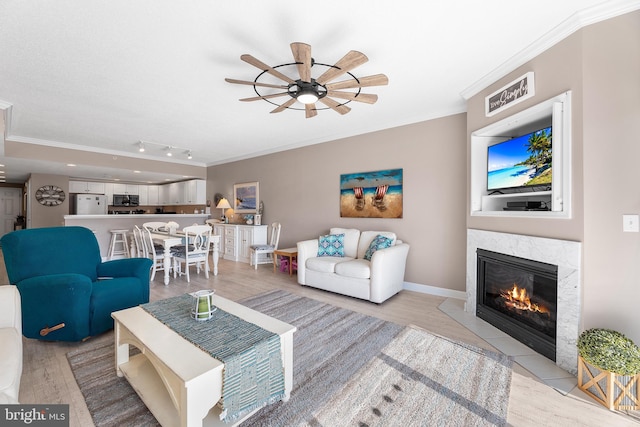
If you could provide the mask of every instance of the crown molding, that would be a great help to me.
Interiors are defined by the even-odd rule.
[[[577,31],[589,25],[609,19],[640,9],[640,0],[612,0],[576,13],[567,19],[519,53],[508,60],[461,92],[463,99],[467,100],[508,74],[526,63]]]

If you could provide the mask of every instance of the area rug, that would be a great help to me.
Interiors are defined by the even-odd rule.
[[[356,413],[334,416],[330,411],[339,410],[342,395],[347,400],[358,381],[368,381],[367,370],[375,369],[372,364],[383,362],[407,378],[416,378],[424,384],[422,389],[409,383],[417,380],[396,381],[390,373],[376,376],[412,391],[402,396],[404,408],[433,407],[431,418],[444,425],[474,425],[457,423],[456,418],[459,414],[447,401],[454,400],[456,406],[472,407],[471,411],[493,414],[478,417],[478,425],[489,424],[504,425],[508,403],[511,370],[509,360],[502,360],[500,356],[445,340],[453,345],[454,352],[464,349],[483,355],[484,359],[500,360],[495,367],[486,362],[472,365],[468,358],[446,358],[449,354],[431,341],[417,338],[399,325],[282,291],[273,291],[240,301],[245,305],[296,326],[298,330],[294,335],[294,382],[290,400],[266,406],[244,422],[241,426],[287,426],[306,425],[341,426],[350,424],[343,422],[349,415],[356,425],[434,425],[425,418],[415,424],[398,424],[399,419],[389,418],[384,414],[394,414],[387,408],[382,408],[378,400],[396,399],[400,393],[375,394],[371,403],[359,403],[375,415]],[[96,426],[150,426],[158,424],[124,378],[115,376],[113,338],[112,332],[67,354],[69,362]],[[463,365],[456,368],[442,367],[453,376],[436,394],[422,394],[426,388],[436,389],[438,378],[416,366],[410,365],[407,369],[391,361],[392,356],[401,361],[405,357],[388,349],[409,347],[414,350],[408,358],[429,360],[437,367],[440,363]],[[458,383],[465,383],[475,391],[465,394],[456,389]],[[500,376],[494,371],[500,367],[509,368]],[[380,391],[388,386],[382,383],[377,386]],[[475,384],[479,378],[486,378],[482,384]],[[462,382],[461,376],[470,378]]]
[[[328,400],[325,405],[314,413],[317,425],[330,426],[340,419],[343,425],[358,426],[391,425],[404,426],[501,426],[506,424],[512,360],[506,356],[439,337],[415,327],[407,327],[366,366],[349,380],[345,387]]]

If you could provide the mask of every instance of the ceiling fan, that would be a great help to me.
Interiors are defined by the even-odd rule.
[[[252,101],[263,100],[278,106],[270,113],[276,113],[289,109],[303,109],[295,106],[297,101],[303,105],[307,118],[315,117],[319,109],[331,109],[341,114],[346,114],[352,109],[346,105],[353,101],[374,104],[378,99],[377,95],[362,93],[360,88],[373,86],[388,85],[388,79],[383,73],[359,78],[350,72],[358,66],[363,64],[369,60],[363,53],[356,51],[350,51],[333,65],[317,63],[311,55],[311,45],[303,43],[295,42],[290,45],[295,62],[283,64],[272,67],[247,54],[241,55],[241,60],[263,71],[252,81],[248,81],[225,78],[227,82],[236,84],[251,85],[258,96],[240,99],[240,101]],[[296,79],[290,77],[277,69],[285,70],[295,67],[300,78]],[[316,78],[312,77],[312,67],[321,68],[322,73]],[[284,103],[278,104],[272,100],[281,97],[290,97]],[[331,83],[333,80],[346,74],[348,79]],[[324,104],[325,108],[318,108],[316,102]],[[355,91],[344,91],[340,89],[355,89]],[[334,98],[342,100],[337,102]]]

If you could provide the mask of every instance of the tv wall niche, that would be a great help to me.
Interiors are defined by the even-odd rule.
[[[568,91],[516,114],[471,133],[470,208],[472,216],[494,216],[549,217],[568,218],[571,214],[571,188],[570,184],[571,146],[571,92]],[[551,149],[546,138],[551,138]],[[501,175],[500,180],[496,180],[495,174]],[[514,147],[521,147],[517,151]]]

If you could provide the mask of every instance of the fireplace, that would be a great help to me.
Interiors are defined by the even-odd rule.
[[[477,284],[476,315],[548,358],[556,362],[556,340],[558,285],[558,266],[547,263],[477,248]]]

